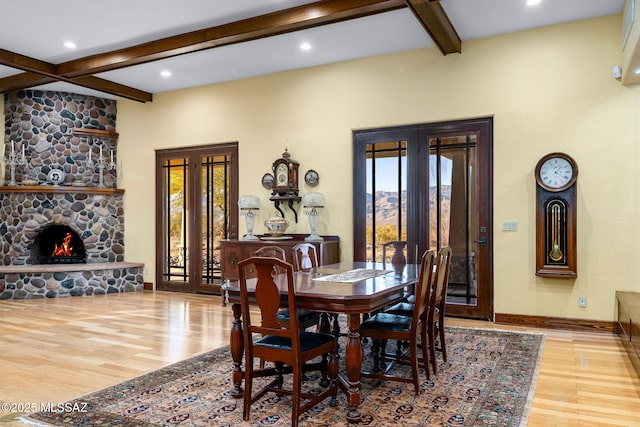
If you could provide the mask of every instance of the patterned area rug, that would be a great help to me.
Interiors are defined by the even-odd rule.
[[[428,381],[422,372],[421,394],[416,397],[411,384],[362,379],[361,426],[476,426],[480,425],[509,426],[525,425],[534,391],[544,339],[543,335],[496,330],[446,327],[448,361],[444,362],[438,353],[438,373]],[[291,407],[289,397],[268,394],[252,406],[250,422],[242,421],[242,400],[230,397],[232,365],[229,348],[224,347],[65,403],[66,410],[30,414],[28,421],[46,425],[63,426],[277,426],[290,426]],[[301,418],[301,426],[347,426],[345,396],[338,392],[339,407],[328,406],[328,400],[306,412]],[[318,388],[318,377],[311,374],[304,384],[308,388]],[[365,343],[365,364],[370,360],[368,347]],[[345,344],[341,338],[340,347],[344,352]]]

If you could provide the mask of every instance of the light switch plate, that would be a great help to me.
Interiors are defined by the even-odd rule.
[[[505,231],[517,231],[518,227],[518,225],[517,221],[503,221],[502,224],[502,230]]]

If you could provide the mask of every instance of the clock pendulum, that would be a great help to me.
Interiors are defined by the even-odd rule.
[[[550,227],[552,236],[551,237],[551,249],[549,253],[549,256],[552,261],[557,262],[562,260],[564,255],[560,247],[561,224],[561,220],[560,207],[557,203],[553,203],[551,207],[551,213],[552,223]]]

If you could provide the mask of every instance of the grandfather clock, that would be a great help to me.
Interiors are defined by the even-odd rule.
[[[535,173],[536,183],[536,276],[555,278],[577,278],[576,211],[576,187],[578,168],[575,160],[565,153],[554,152],[543,156],[536,165]]]

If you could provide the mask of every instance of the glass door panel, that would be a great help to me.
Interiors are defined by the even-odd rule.
[[[407,241],[407,141],[391,141],[366,145],[366,192],[367,196],[366,217],[366,261],[373,261],[382,262],[382,244],[389,241],[398,240]]]
[[[163,190],[162,197],[164,214],[162,220],[163,238],[161,262],[162,268],[162,281],[189,282],[188,261],[188,245],[189,225],[187,220],[189,216],[188,207],[189,202],[188,197],[189,167],[188,160],[184,158],[168,159],[162,162]]]
[[[475,269],[475,237],[477,233],[477,198],[473,190],[476,186],[474,177],[477,139],[474,134],[429,139],[430,154],[429,158],[430,172],[429,185],[430,213],[430,247],[438,248],[444,246],[450,246],[453,252],[451,267],[447,303],[476,305],[477,299],[477,289]]]
[[[228,237],[227,222],[230,212],[230,194],[229,190],[230,176],[229,157],[224,155],[218,156],[202,156],[201,161],[202,168],[201,173],[201,192],[200,215],[202,219],[201,224],[200,242],[202,258],[202,267],[200,289],[205,290],[210,284],[219,284],[221,277],[221,270],[219,241]]]

